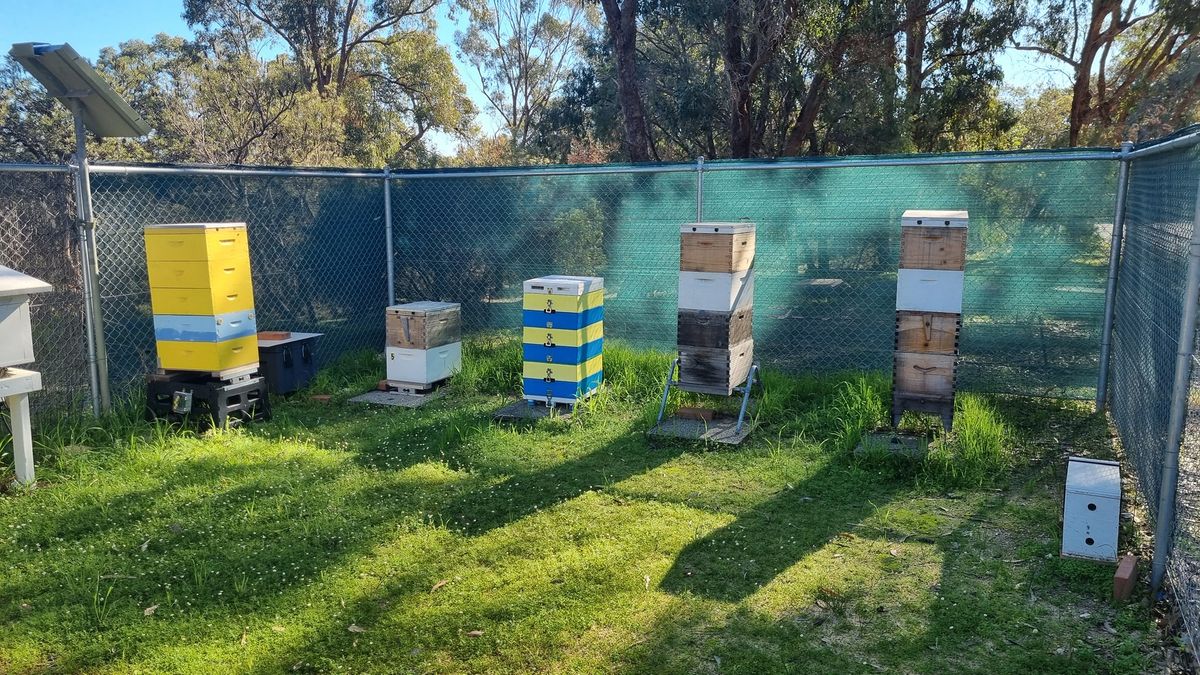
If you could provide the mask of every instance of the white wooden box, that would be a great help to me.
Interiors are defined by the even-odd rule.
[[[0,266],[0,369],[16,365],[34,362],[34,357],[29,306],[29,294],[53,290],[49,284],[6,267]]]
[[[559,295],[570,295],[581,296],[604,288],[604,281],[602,277],[597,277],[562,275],[550,275],[527,280],[523,284],[524,293],[535,293]]]
[[[960,271],[941,270],[901,269],[898,272],[896,310],[902,311],[935,312],[957,314],[961,314],[962,308],[964,272]]]
[[[460,369],[462,357],[461,341],[430,349],[418,349],[386,347],[386,371],[388,380],[414,384],[431,384],[448,378]]]
[[[969,221],[968,211],[964,210],[906,210],[902,216],[902,227],[944,227],[967,228]]]
[[[754,271],[751,269],[732,273],[704,272],[680,272],[678,286],[678,308],[722,312],[729,312],[753,305]]]
[[[681,234],[695,233],[698,234],[733,234],[754,232],[756,228],[755,223],[749,222],[699,222],[683,224],[680,228]]]
[[[1117,462],[1077,457],[1070,457],[1068,463],[1063,520],[1063,534],[1061,554],[1065,556],[1115,562],[1117,558],[1121,493],[1120,468]]]

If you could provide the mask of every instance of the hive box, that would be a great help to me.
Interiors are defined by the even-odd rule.
[[[694,223],[681,226],[680,270],[699,272],[735,272],[747,270],[752,266],[755,250],[755,224],[738,222],[734,223]]]
[[[948,400],[953,398],[956,378],[956,356],[952,354],[943,354],[894,352],[894,388],[905,395],[935,399]]]
[[[962,306],[964,273],[960,271],[913,269],[898,269],[896,311],[907,311],[961,314]]]
[[[387,346],[412,349],[431,349],[461,340],[461,306],[457,303],[421,301],[387,307],[386,312],[386,324]]]
[[[687,391],[728,396],[733,392],[734,388],[744,383],[751,367],[753,358],[753,340],[747,340],[730,348],[721,349],[679,345],[679,374],[678,386]]]
[[[753,269],[729,273],[695,272],[684,271],[679,273],[678,292],[678,308],[722,312],[727,312],[751,306],[753,302],[754,282],[754,274]]]
[[[29,305],[29,295],[53,290],[49,284],[6,267],[0,266],[0,369],[15,365],[30,363],[35,360],[33,347]]]
[[[187,223],[151,225],[144,229],[144,240],[159,364],[163,370],[220,373],[258,366],[259,361],[248,241],[245,223]]]
[[[1065,496],[1064,501],[1062,555],[1066,556],[1113,562],[1117,560],[1121,494],[1120,469],[1117,462],[1077,457],[1070,457],[1068,463]]]
[[[965,227],[906,227],[903,231],[901,241],[900,268],[916,269],[953,270],[960,271],[964,269],[967,234]]]
[[[572,364],[543,363],[527,361],[523,365],[523,394],[526,399],[540,402],[572,404],[589,395],[598,388],[603,376],[603,355],[598,355],[583,363]]]
[[[957,353],[959,336],[961,327],[961,315],[954,314],[899,311],[896,320],[896,351],[953,355]]]
[[[523,285],[523,326],[574,330],[603,320],[604,287],[603,278],[561,275],[551,275],[525,281]]]
[[[386,365],[387,379],[396,382],[423,385],[433,384],[449,377],[461,368],[462,353],[461,342],[455,342],[430,349],[415,349],[391,347],[386,348]]]
[[[527,362],[535,362],[577,364],[583,363],[601,354],[603,346],[603,322],[597,322],[576,330],[558,329],[546,329],[527,327],[523,328],[523,360]]]
[[[729,312],[717,312],[701,310],[682,309],[678,310],[677,345],[725,349],[750,339],[752,335],[752,307],[746,307]]]
[[[294,393],[308,385],[316,374],[315,343],[322,334],[295,332],[276,336],[260,332],[257,336],[261,370],[269,391],[274,394],[283,395]]]

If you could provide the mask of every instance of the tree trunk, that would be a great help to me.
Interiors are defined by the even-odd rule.
[[[826,96],[829,85],[829,79],[822,73],[816,73],[809,87],[795,123],[789,132],[782,156],[797,156],[801,154],[801,147],[804,141],[811,138],[815,129],[815,123]],[[810,149],[815,150],[815,144],[810,142]]]
[[[1092,112],[1091,77],[1096,58],[1103,44],[1106,19],[1110,14],[1113,22],[1119,21],[1120,0],[1094,0],[1092,4],[1092,12],[1087,32],[1075,70],[1069,121],[1069,146],[1073,147],[1078,146],[1083,128]]]
[[[928,0],[908,0],[905,4],[906,10],[905,41],[905,98],[904,102],[905,122],[912,140],[918,148],[924,148],[926,139],[921,138],[922,134],[918,131],[920,110],[920,102],[923,91],[924,71],[924,52],[927,24]]]
[[[636,65],[636,23],[638,0],[624,0],[623,4],[619,4],[619,0],[601,0],[609,32],[611,46],[616,61],[618,100],[623,116],[624,132],[622,140],[623,152],[631,162],[649,161],[650,157],[650,145],[648,129],[641,97]]]

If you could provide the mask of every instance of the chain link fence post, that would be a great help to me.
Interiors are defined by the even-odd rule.
[[[395,266],[392,219],[392,205],[390,187],[391,170],[389,166],[384,170],[382,184],[383,184],[384,212],[383,216],[385,231],[385,241],[387,260],[386,266],[387,272],[387,296],[389,305],[394,305],[396,301],[395,282]]]
[[[1129,154],[1133,148],[1133,143],[1129,141],[1122,142],[1116,194],[1116,202],[1111,237],[1104,315],[1101,331],[1101,342],[1099,360],[1099,370],[1095,402],[1095,408],[1098,413],[1104,412],[1107,399],[1107,385],[1110,356],[1112,332],[1115,310],[1117,280],[1120,263],[1125,217],[1125,207],[1130,167]]]

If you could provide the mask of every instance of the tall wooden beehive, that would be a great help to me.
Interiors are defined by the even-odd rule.
[[[523,304],[523,395],[527,400],[552,405],[558,403],[571,404],[592,394],[598,389],[603,377],[603,356],[604,280],[598,277],[551,275],[525,281]]]
[[[677,340],[680,362],[678,387],[688,391],[724,395],[729,395],[746,380],[753,361],[752,325],[754,281],[755,227],[753,223],[736,222],[732,223],[694,223],[681,226],[681,238]]]
[[[258,357],[252,281],[246,225],[242,223],[157,224],[145,226],[144,235],[156,344],[160,368],[170,371],[193,371],[225,374],[257,367]]]
[[[940,416],[947,432],[952,427],[961,318],[968,221],[968,211],[907,210],[902,217],[900,265],[898,272],[892,415],[893,426],[898,425],[904,410],[936,413]]]

